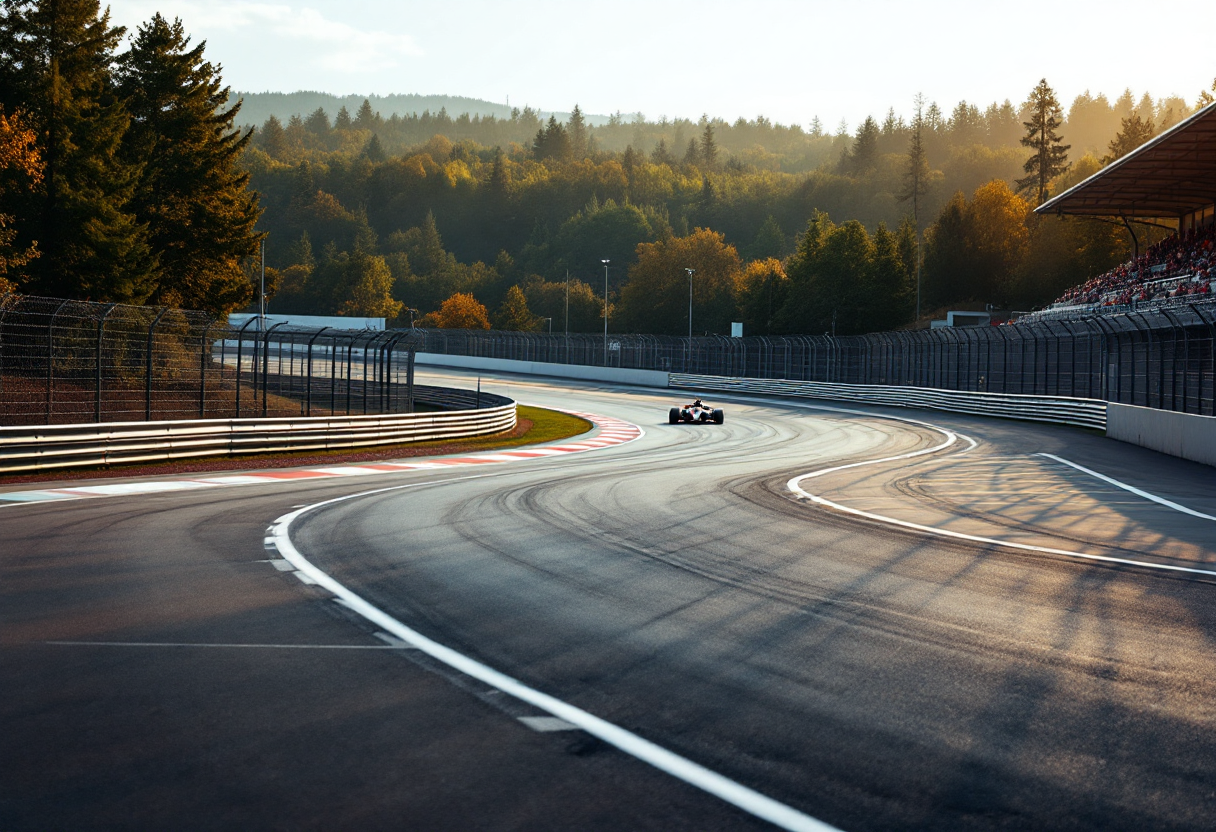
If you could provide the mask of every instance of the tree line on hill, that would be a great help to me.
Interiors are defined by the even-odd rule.
[[[238,130],[239,112],[215,69],[175,23],[156,16],[119,52],[122,34],[92,0],[9,0],[0,18],[0,141],[26,155],[0,156],[0,275],[25,291],[96,299],[180,304],[224,313],[253,300],[253,255],[264,234],[271,311],[378,316],[436,324],[598,332],[606,306],[612,330],[686,334],[691,290],[694,332],[724,332],[741,319],[748,334],[833,331],[844,334],[908,325],[919,312],[956,304],[1032,305],[1128,256],[1124,232],[1100,221],[1033,216],[1031,204],[1080,180],[1192,111],[1183,100],[1080,95],[1066,114],[1045,80],[1021,104],[957,105],[949,114],[918,97],[911,117],[866,118],[854,132],[752,121],[621,119],[591,126],[576,105],[565,120],[526,108],[503,117],[415,113],[382,118],[365,99],[357,109],[270,117],[253,132]]]

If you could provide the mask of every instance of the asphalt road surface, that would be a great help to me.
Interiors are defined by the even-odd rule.
[[[1086,431],[930,412],[724,397],[725,425],[667,425],[667,408],[686,394],[485,375],[482,387],[528,403],[604,414],[642,425],[644,437],[618,447],[499,465],[0,506],[0,830],[177,829],[693,830],[774,828],[900,829],[1212,829],[1216,815],[1216,484],[1214,470],[1117,443]],[[425,383],[470,384],[470,376],[433,371]],[[505,674],[518,691],[469,667]],[[290,542],[275,548],[271,526]]]

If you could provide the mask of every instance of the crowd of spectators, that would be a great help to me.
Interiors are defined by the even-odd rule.
[[[1152,246],[1142,255],[1065,292],[1052,306],[1105,305],[1126,305],[1137,302],[1189,296],[1213,297],[1212,281],[1216,279],[1216,224],[1204,227],[1172,236]]]

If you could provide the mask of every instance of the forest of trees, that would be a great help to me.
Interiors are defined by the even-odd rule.
[[[564,120],[526,108],[501,115],[449,115],[445,110],[383,116],[370,105],[269,116],[252,131],[242,129],[239,105],[178,23],[155,17],[119,52],[122,36],[92,0],[6,3],[0,23],[0,278],[25,291],[96,299],[180,304],[223,312],[250,304],[257,242],[264,237],[271,312],[383,316],[405,324],[563,330],[590,332],[602,326],[606,259],[611,330],[677,334],[688,332],[688,272],[692,268],[695,332],[724,332],[741,319],[747,334],[835,331],[844,334],[911,325],[916,314],[967,303],[1029,308],[1129,256],[1126,232],[1095,219],[1037,217],[1030,209],[1194,111],[1183,99],[1083,94],[1065,110],[1045,79],[1023,100],[943,107],[917,98],[907,119],[894,111],[828,132],[814,119],[808,127],[755,120],[611,118],[593,126],[576,105]]]

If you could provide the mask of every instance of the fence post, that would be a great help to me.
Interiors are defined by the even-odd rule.
[[[215,325],[216,321],[209,320],[203,331],[200,344],[200,377],[199,400],[199,419],[205,418],[205,393],[208,347],[208,335],[211,328]]]
[[[306,392],[306,416],[311,417],[311,404],[312,372],[313,364],[312,359],[314,342],[330,327],[323,327],[315,333],[314,333],[307,343],[305,380]],[[265,399],[264,400],[264,416],[266,412]]]
[[[238,332],[238,345],[235,384],[235,418],[240,418],[241,380],[241,376],[243,360],[243,336],[246,328],[255,321],[260,319],[256,316],[251,316],[240,329]],[[255,390],[256,388],[256,364],[254,368]]]
[[[112,303],[105,307],[98,321],[96,344],[95,379],[95,398],[94,419],[95,423],[101,423],[102,381],[102,348],[104,325],[107,317],[118,304]]]
[[[262,417],[266,419],[268,412],[268,380],[269,358],[269,338],[271,333],[280,326],[284,326],[286,322],[278,322],[266,329],[263,334],[262,341]],[[254,379],[255,399],[255,406],[256,402],[257,375],[255,367]],[[281,342],[279,346],[280,364],[281,368],[281,351],[282,347]]]
[[[153,355],[154,335],[155,328],[164,314],[168,311],[168,307],[162,307],[150,325],[148,330],[146,343],[145,392],[145,421],[150,421],[152,408],[151,404],[152,392]]]

